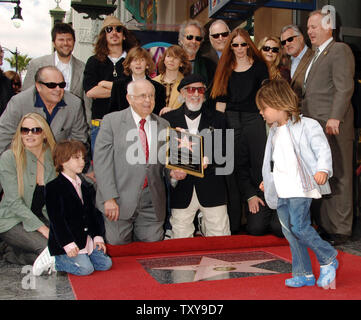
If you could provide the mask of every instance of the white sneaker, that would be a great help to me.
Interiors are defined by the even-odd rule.
[[[173,231],[170,229],[166,229],[165,235],[164,236],[164,240],[168,240],[173,238]]]
[[[55,272],[55,257],[50,255],[50,253],[48,249],[48,247],[46,247],[37,258],[34,263],[33,266],[33,275],[38,276],[39,276],[45,271],[49,274],[51,274],[54,270]]]

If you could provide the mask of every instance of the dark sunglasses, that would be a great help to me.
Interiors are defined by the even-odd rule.
[[[279,48],[277,47],[263,46],[262,49],[263,51],[267,52],[271,50],[273,53],[279,53]]]
[[[224,33],[219,33],[211,34],[211,35],[214,39],[218,39],[221,35],[223,38],[228,37],[229,33],[230,32],[222,32]]]
[[[30,131],[33,135],[38,135],[42,133],[43,131],[44,130],[40,127],[29,128],[25,127],[21,127],[20,130],[21,134],[24,135],[28,135]]]
[[[187,87],[185,88],[188,94],[193,94],[197,91],[200,94],[204,94],[206,90],[206,88],[204,87]]]
[[[296,36],[292,36],[286,39],[281,41],[281,45],[283,46],[287,43],[285,42],[291,42],[295,39],[294,38],[298,37],[298,35],[294,35]]]
[[[196,41],[201,42],[203,39],[203,37],[199,36],[188,35],[186,36],[185,36],[187,40],[193,40],[194,37]]]
[[[116,32],[119,33],[123,32],[123,27],[121,26],[114,26],[116,27],[111,26],[107,26],[106,28],[105,26],[105,30],[107,33],[111,33],[113,30],[114,28]]]
[[[242,47],[246,47],[248,44],[245,42],[241,43],[233,43],[230,45],[234,48],[236,48],[240,46]]]
[[[58,86],[60,87],[58,88],[64,89],[66,85],[66,81],[65,83],[64,81],[59,83],[51,82],[47,82],[39,81],[39,83],[40,83],[51,89],[53,89],[57,87]]]

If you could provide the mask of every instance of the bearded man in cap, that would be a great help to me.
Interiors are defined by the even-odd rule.
[[[183,78],[177,89],[181,94],[185,102],[180,108],[162,115],[170,124],[172,128],[181,128],[193,134],[202,135],[204,139],[204,147],[205,159],[204,163],[208,163],[204,171],[204,177],[202,178],[187,174],[184,179],[179,179],[180,177],[176,175],[174,176],[178,181],[173,180],[170,192],[170,200],[171,212],[170,223],[172,227],[173,238],[185,238],[192,237],[195,229],[193,222],[196,214],[199,209],[202,213],[202,231],[205,236],[221,236],[230,235],[230,228],[226,202],[226,189],[224,175],[217,175],[216,167],[223,166],[215,163],[215,154],[218,153],[224,154],[225,148],[225,137],[226,121],[223,113],[210,109],[205,107],[205,98],[206,82],[202,76],[193,74]],[[222,139],[215,139],[215,133],[218,129],[222,134]],[[170,176],[177,173],[175,170]]]
[[[123,76],[123,62],[128,52],[137,42],[133,34],[123,26],[119,19],[114,16],[108,16],[105,19],[101,30],[95,44],[94,55],[89,58],[86,64],[84,72],[83,86],[87,96],[92,99],[91,118],[91,145],[93,151],[96,136],[98,132],[103,116],[109,113],[111,91],[113,82]]]

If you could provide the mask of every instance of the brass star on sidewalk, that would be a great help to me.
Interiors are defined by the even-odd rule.
[[[231,272],[246,273],[261,273],[278,274],[279,272],[272,271],[252,266],[270,261],[274,261],[276,259],[270,259],[252,260],[231,262],[207,257],[202,257],[200,263],[195,265],[174,266],[154,268],[151,269],[166,270],[191,270],[196,271],[193,282],[198,281]]]

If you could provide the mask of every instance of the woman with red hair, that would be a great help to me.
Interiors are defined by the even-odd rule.
[[[266,140],[266,129],[264,121],[260,115],[255,100],[256,94],[265,79],[269,78],[268,68],[261,54],[246,31],[238,26],[230,35],[218,64],[211,91],[210,96],[216,103],[216,109],[225,113],[228,128],[234,130],[234,171],[232,175],[226,177],[228,190],[228,210],[230,217],[231,230],[232,234],[238,234],[241,228],[243,199],[248,202],[247,223],[247,231],[251,234],[257,235],[264,234],[270,225],[269,213],[264,213],[264,205],[263,195],[258,188],[262,178],[262,163]]]

